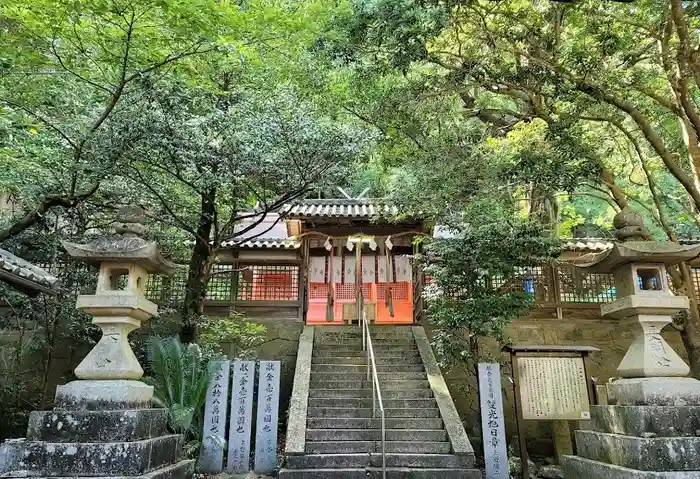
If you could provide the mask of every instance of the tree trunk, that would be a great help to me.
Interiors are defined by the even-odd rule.
[[[681,337],[688,356],[689,365],[691,370],[691,376],[700,379],[700,316],[694,286],[689,268],[684,262],[680,266],[685,292],[690,301],[690,309],[683,323],[683,328],[680,332]]]
[[[215,219],[215,205],[216,189],[211,189],[201,196],[200,216],[197,231],[197,235],[189,264],[188,273],[185,290],[185,298],[181,309],[182,327],[180,334],[181,341],[186,343],[195,342],[197,335],[197,325],[203,315],[203,310],[207,287],[210,278],[213,259],[213,249],[210,244],[211,234]]]

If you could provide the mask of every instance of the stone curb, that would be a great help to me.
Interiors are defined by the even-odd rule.
[[[436,360],[424,329],[420,326],[412,326],[414,337],[424,364],[431,390],[433,391],[442,419],[455,455],[470,456],[471,466],[474,462],[474,451],[468,437]]]
[[[286,455],[299,455],[305,453],[306,425],[311,373],[314,336],[314,326],[305,326],[299,338],[299,345],[293,385],[293,391],[289,408],[285,451]]]

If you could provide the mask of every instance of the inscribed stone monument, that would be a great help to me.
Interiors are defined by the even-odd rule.
[[[203,472],[222,472],[223,464],[228,406],[230,361],[217,361],[209,366],[213,368],[213,376],[207,391],[204,416],[201,451],[198,465],[198,469]]]
[[[257,410],[254,471],[260,473],[274,472],[277,462],[277,441],[280,375],[280,361],[260,361],[258,403]]]
[[[227,464],[226,470],[230,472],[239,473],[250,471],[251,428],[255,371],[255,362],[238,360],[233,362],[233,379],[232,386]]]
[[[501,384],[500,365],[496,363],[478,363],[478,369],[481,417],[486,479],[510,479],[507,451]]]

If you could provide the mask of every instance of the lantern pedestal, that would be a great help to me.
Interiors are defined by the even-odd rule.
[[[666,268],[697,257],[700,252],[699,246],[685,246],[669,242],[637,241],[648,236],[639,215],[626,210],[616,215],[615,224],[620,242],[585,267],[592,272],[613,273],[618,300],[601,306],[601,315],[635,324],[636,334],[634,340],[616,371],[622,378],[607,384],[609,405],[591,406],[591,430],[575,432],[577,456],[566,456],[563,460],[565,479],[609,478],[617,479],[700,479],[700,381],[687,377],[690,368],[662,337],[662,330],[671,323],[674,315],[689,308],[689,298],[672,294]]]
[[[157,306],[144,297],[145,286],[150,273],[169,274],[174,267],[160,255],[157,245],[142,238],[144,227],[139,222],[143,216],[138,209],[127,208],[121,211],[116,236],[98,238],[90,244],[64,244],[71,257],[100,265],[96,294],[79,296],[75,307],[94,317],[93,322],[102,329],[102,338],[74,371],[79,380],[58,387],[53,411],[31,412],[26,439],[9,441],[0,446],[0,477],[134,477],[154,479],[187,479],[193,474],[194,461],[181,459],[184,436],[167,432],[168,411],[164,409],[151,409],[153,387],[139,381],[144,372],[128,342],[128,334],[157,312]]]

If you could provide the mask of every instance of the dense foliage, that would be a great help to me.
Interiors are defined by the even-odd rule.
[[[668,0],[550,2],[546,0],[458,1],[426,0],[152,1],[103,0],[87,2],[8,0],[0,11],[0,28],[4,42],[0,58],[0,189],[4,199],[0,228],[2,245],[44,263],[51,257],[33,238],[51,235],[51,245],[63,238],[84,238],[109,227],[114,208],[124,203],[142,204],[150,214],[152,236],[163,244],[169,256],[188,267],[186,297],[168,311],[185,341],[238,343],[244,350],[262,335],[239,318],[215,324],[203,315],[204,296],[222,243],[250,240],[249,229],[239,227],[255,207],[260,222],[284,202],[336,184],[390,199],[405,212],[446,227],[450,237],[426,242],[420,261],[433,281],[426,291],[429,318],[438,326],[435,344],[447,365],[484,355],[484,337],[502,342],[508,322],[532,306],[521,284],[522,270],[553,257],[558,237],[578,235],[611,237],[611,216],[625,207],[644,213],[653,238],[675,240],[700,234],[700,10],[697,3]],[[678,324],[695,373],[700,374],[700,317],[694,303],[692,312]],[[21,332],[25,319],[49,313],[48,331],[73,298],[61,295],[50,308],[34,313],[40,300],[22,300],[22,313],[5,317]],[[693,291],[687,268],[684,264],[672,272],[675,289]],[[77,318],[58,322],[70,330],[88,331]]]

